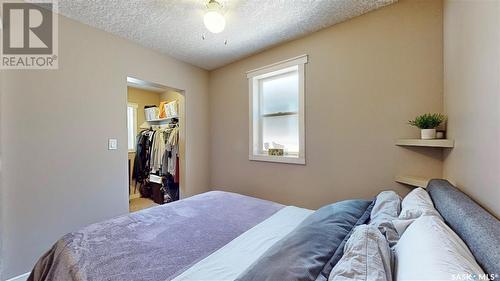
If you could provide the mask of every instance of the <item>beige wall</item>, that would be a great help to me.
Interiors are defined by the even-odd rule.
[[[406,187],[395,183],[393,179],[396,173],[440,177],[442,173],[442,154],[440,150],[400,148],[394,145],[395,139],[402,137],[417,137],[419,132],[405,123],[415,115],[426,112],[441,112],[443,107],[442,68],[442,1],[403,1],[367,14],[226,66],[210,73],[211,148],[211,188],[232,191],[290,204],[314,208],[340,199],[375,196],[379,190],[394,189],[403,194],[410,190]],[[308,54],[310,59],[306,67],[306,166],[248,161],[248,85],[245,72],[266,65],[302,54]]]
[[[126,118],[127,88],[126,77],[130,76],[186,91],[186,173],[183,194],[187,196],[209,190],[208,160],[209,143],[208,126],[208,72],[159,54],[112,35],[60,16],[59,27],[59,71],[5,71],[0,115],[2,168],[1,177],[3,190],[1,206],[3,215],[2,233],[4,270],[2,280],[29,271],[38,257],[45,251],[62,235],[88,224],[128,213],[127,174],[127,141]],[[107,138],[118,138],[118,151],[107,150]]]
[[[444,8],[444,68],[445,112],[449,115],[448,130],[448,136],[455,139],[455,148],[445,154],[444,169],[444,175],[451,180],[466,193],[490,210],[500,218],[500,87],[500,1],[445,1]]]

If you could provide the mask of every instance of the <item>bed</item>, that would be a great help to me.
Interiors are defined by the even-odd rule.
[[[342,257],[344,248],[354,229],[368,222],[375,200],[347,200],[326,206],[316,211],[281,204],[228,192],[212,191],[176,202],[144,210],[92,225],[64,236],[36,263],[28,280],[65,281],[104,280],[136,281],[143,280],[264,280],[306,280],[323,281],[328,280],[333,268]],[[499,273],[500,222],[445,180],[431,180],[427,189],[436,208],[446,222],[465,242],[485,272]]]

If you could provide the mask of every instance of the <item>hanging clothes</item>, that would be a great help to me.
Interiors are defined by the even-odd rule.
[[[178,155],[178,147],[176,144],[175,146],[168,144],[167,147],[167,173],[174,176],[176,175],[176,162]]]
[[[137,144],[135,162],[134,166],[133,177],[137,182],[141,184],[140,190],[143,197],[150,197],[153,193],[150,187],[149,178],[152,174],[159,176],[164,180],[161,189],[165,196],[165,202],[169,202],[173,200],[178,200],[179,196],[179,145],[178,141],[179,135],[179,129],[178,124],[170,124],[165,127],[161,126],[157,128],[141,131],[137,137]],[[158,194],[155,193],[157,198]]]
[[[155,130],[151,151],[151,163],[150,167],[151,169],[151,173],[155,174],[159,172],[162,166],[162,162],[163,156],[165,152],[165,144],[166,146],[165,137],[165,131],[162,129],[157,129],[159,130]]]
[[[178,141],[179,137],[179,126],[174,126],[169,132],[167,140],[166,148],[166,152],[164,156],[164,169],[166,173],[166,178],[165,185],[168,196],[167,200],[172,200],[174,201],[179,199],[179,163],[179,145]]]
[[[134,168],[132,178],[136,180],[136,182],[143,182],[148,177],[149,173],[149,166],[151,142],[153,131],[149,130],[143,130],[137,135],[136,140],[136,150],[134,162]]]
[[[179,127],[177,126],[171,129],[170,135],[168,139],[168,144],[173,145],[171,146],[176,146],[178,142],[179,132]]]

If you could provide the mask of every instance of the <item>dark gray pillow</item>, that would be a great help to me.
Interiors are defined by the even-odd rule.
[[[343,241],[357,224],[367,222],[371,209],[371,201],[361,200],[346,200],[322,207],[311,215],[293,231],[266,251],[263,255],[236,279],[242,281],[269,281],[282,280],[315,281],[337,250],[339,246],[343,247]],[[326,274],[327,279],[331,267]]]

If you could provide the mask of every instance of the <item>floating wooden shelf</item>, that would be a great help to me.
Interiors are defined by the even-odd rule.
[[[415,139],[399,139],[396,141],[396,145],[401,146],[415,146],[428,147],[449,148],[453,148],[454,146],[454,140],[450,139],[433,139],[429,140]]]
[[[399,183],[405,184],[417,187],[421,187],[425,189],[426,188],[428,183],[430,180],[430,178],[419,177],[413,176],[396,176],[395,181]]]

